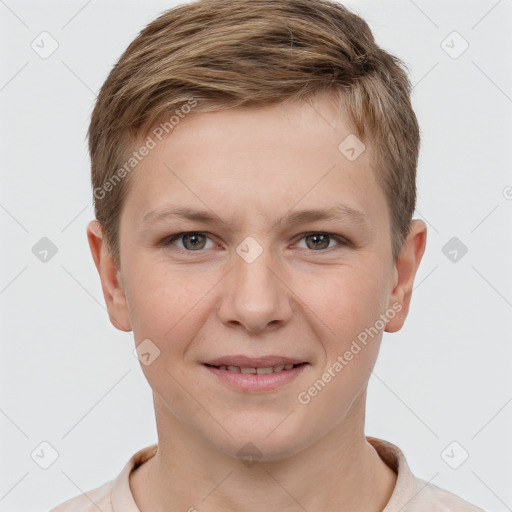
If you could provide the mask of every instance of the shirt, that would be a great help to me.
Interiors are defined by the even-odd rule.
[[[390,442],[371,437],[367,437],[368,442],[374,447],[381,458],[397,475],[397,480],[392,494],[386,506],[382,512],[484,512],[483,510],[465,501],[451,492],[444,490],[413,475],[401,450]],[[116,478],[95,489],[66,501],[49,512],[96,512],[100,510],[104,512],[141,512],[135,502],[129,484],[129,476],[132,471],[156,454],[158,444],[154,444],[140,450],[133,455]]]

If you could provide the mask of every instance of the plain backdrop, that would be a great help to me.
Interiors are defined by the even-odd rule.
[[[94,218],[85,134],[96,94],[122,52],[143,27],[163,11],[177,4],[172,1],[88,1],[45,2],[0,0],[1,191],[0,196],[1,253],[0,280],[1,347],[0,390],[0,512],[42,511],[115,478],[133,452],[157,441],[150,388],[133,353],[133,335],[115,330],[108,318],[99,280],[86,240],[86,224]],[[512,510],[512,382],[511,371],[512,265],[512,176],[511,172],[512,98],[512,4],[511,0],[451,1],[406,0],[381,2],[352,0],[344,3],[366,19],[380,45],[402,59],[409,67],[413,90],[413,103],[422,131],[416,218],[423,218],[428,224],[427,249],[416,278],[411,310],[402,331],[384,335],[380,356],[369,386],[366,434],[390,440],[403,450],[415,475],[453,492],[489,511]],[[46,50],[54,39],[59,47],[45,59],[31,45],[43,31],[48,32]],[[37,256],[38,244],[48,244],[48,238],[56,252],[44,263]],[[53,448],[59,457],[45,470],[33,453],[51,454]]]

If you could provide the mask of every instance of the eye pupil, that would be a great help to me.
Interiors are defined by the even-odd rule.
[[[310,239],[314,239],[318,241],[320,242],[318,243],[314,242],[313,244],[313,248],[327,248],[329,244],[329,235],[319,234],[315,234],[313,235],[308,236],[310,237],[306,237],[306,240]],[[327,243],[325,246],[325,241],[327,241]],[[321,244],[323,243],[324,245]],[[308,246],[309,248],[309,243]]]
[[[202,236],[201,234],[195,233],[193,234],[188,234],[183,236],[183,241],[186,248],[186,241],[188,241],[195,240],[193,241],[192,242],[192,247],[195,248],[203,248],[201,245],[201,241],[197,242],[197,238]],[[204,239],[203,241],[203,247],[204,245]]]

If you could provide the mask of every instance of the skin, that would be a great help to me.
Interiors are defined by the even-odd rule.
[[[394,332],[401,328],[408,312],[414,278],[426,246],[426,224],[415,219],[397,262],[392,259],[389,211],[370,164],[371,146],[352,162],[337,147],[353,131],[323,92],[314,101],[189,115],[137,165],[120,221],[121,268],[117,268],[107,251],[98,221],[90,221],[86,233],[99,274],[111,322],[121,331],[133,331],[136,344],[149,337],[161,353],[150,365],[140,365],[153,391],[159,446],[157,454],[130,474],[130,487],[141,512],[196,509],[202,512],[225,511],[382,511],[394,490],[396,476],[365,438],[364,425],[367,384],[377,357],[383,331]],[[295,356],[310,363],[294,381],[272,392],[244,393],[229,389],[201,364],[214,358],[230,354]],[[395,304],[402,308],[306,406],[298,402],[298,393],[309,389],[363,331]],[[365,213],[371,223],[366,227],[350,223],[347,218],[296,225],[276,224],[276,220],[301,209],[328,207],[342,202]],[[141,220],[148,211],[178,204],[212,212],[221,220],[215,225],[176,218],[143,228]],[[235,251],[247,236],[255,238],[263,252],[250,264]],[[249,441],[259,449],[261,460],[249,467],[237,458],[238,451]],[[197,249],[185,237],[161,247],[158,242],[177,233],[202,232]],[[328,236],[319,249],[312,233],[342,236],[348,243]]]

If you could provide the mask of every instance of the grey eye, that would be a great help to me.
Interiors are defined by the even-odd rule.
[[[205,248],[206,242],[209,238],[205,234],[198,232],[192,232],[188,233],[181,233],[171,238],[168,243],[173,243],[176,241],[182,241],[183,247],[177,246],[183,249],[189,251],[195,251],[200,250]],[[210,248],[214,245],[212,242]]]
[[[342,243],[343,241],[337,237],[326,233],[313,233],[304,235],[301,241],[304,240],[306,241],[306,248],[314,251],[317,250],[323,250],[329,248],[330,242],[338,239],[338,244]]]

